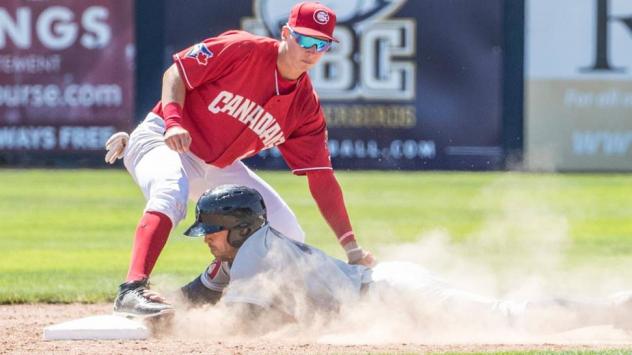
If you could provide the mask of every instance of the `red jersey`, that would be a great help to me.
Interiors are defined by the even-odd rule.
[[[188,131],[192,138],[191,151],[206,162],[222,168],[238,160],[253,156],[262,150],[277,146],[286,162],[294,174],[302,175],[311,170],[332,169],[327,144],[326,124],[320,104],[307,73],[303,74],[292,87],[282,83],[276,66],[279,42],[273,39],[254,35],[243,31],[228,31],[216,37],[210,38],[172,56],[187,89],[180,125]],[[162,117],[162,106],[160,101],[152,111]]]

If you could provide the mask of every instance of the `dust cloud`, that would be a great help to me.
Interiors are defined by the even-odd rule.
[[[288,287],[287,280],[278,277],[256,284],[263,293],[284,287],[296,321],[289,322],[278,314],[264,315],[256,322],[243,322],[249,317],[247,310],[231,308],[223,304],[178,312],[174,329],[175,336],[223,340],[269,339],[277,342],[296,341],[307,343],[352,344],[419,343],[428,344],[491,343],[599,343],[632,344],[632,298],[630,293],[614,293],[631,288],[631,264],[614,266],[618,272],[612,273],[613,266],[605,263],[574,261],[568,257],[572,242],[567,219],[543,198],[543,192],[556,187],[550,184],[527,188],[507,186],[511,182],[501,179],[483,190],[472,204],[484,203],[488,195],[503,191],[501,206],[487,216],[482,228],[461,240],[440,229],[420,234],[414,243],[386,246],[374,251],[381,261],[373,270],[374,282],[359,300],[347,295],[340,295],[341,303],[336,312],[322,312],[304,301],[305,293],[298,287]],[[318,265],[303,265],[308,269]]]

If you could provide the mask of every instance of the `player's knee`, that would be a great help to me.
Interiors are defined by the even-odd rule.
[[[147,204],[145,210],[159,212],[168,216],[171,220],[174,227],[181,221],[186,217],[186,203],[182,203],[174,200],[169,200],[157,198],[153,199],[150,199]]]
[[[174,227],[186,217],[188,189],[180,184],[167,182],[163,182],[153,187],[145,209],[160,212],[166,215],[172,220]]]

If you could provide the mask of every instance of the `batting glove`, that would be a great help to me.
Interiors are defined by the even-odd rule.
[[[107,152],[105,156],[105,162],[112,164],[118,159],[121,159],[124,155],[125,148],[129,140],[129,135],[125,132],[117,132],[110,137],[105,144]]]

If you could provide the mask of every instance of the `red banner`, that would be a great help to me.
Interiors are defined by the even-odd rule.
[[[116,130],[129,129],[133,119],[134,61],[135,54],[133,16],[133,1],[109,0],[36,0],[4,0],[0,8],[0,151],[80,151],[101,150],[106,139]]]

